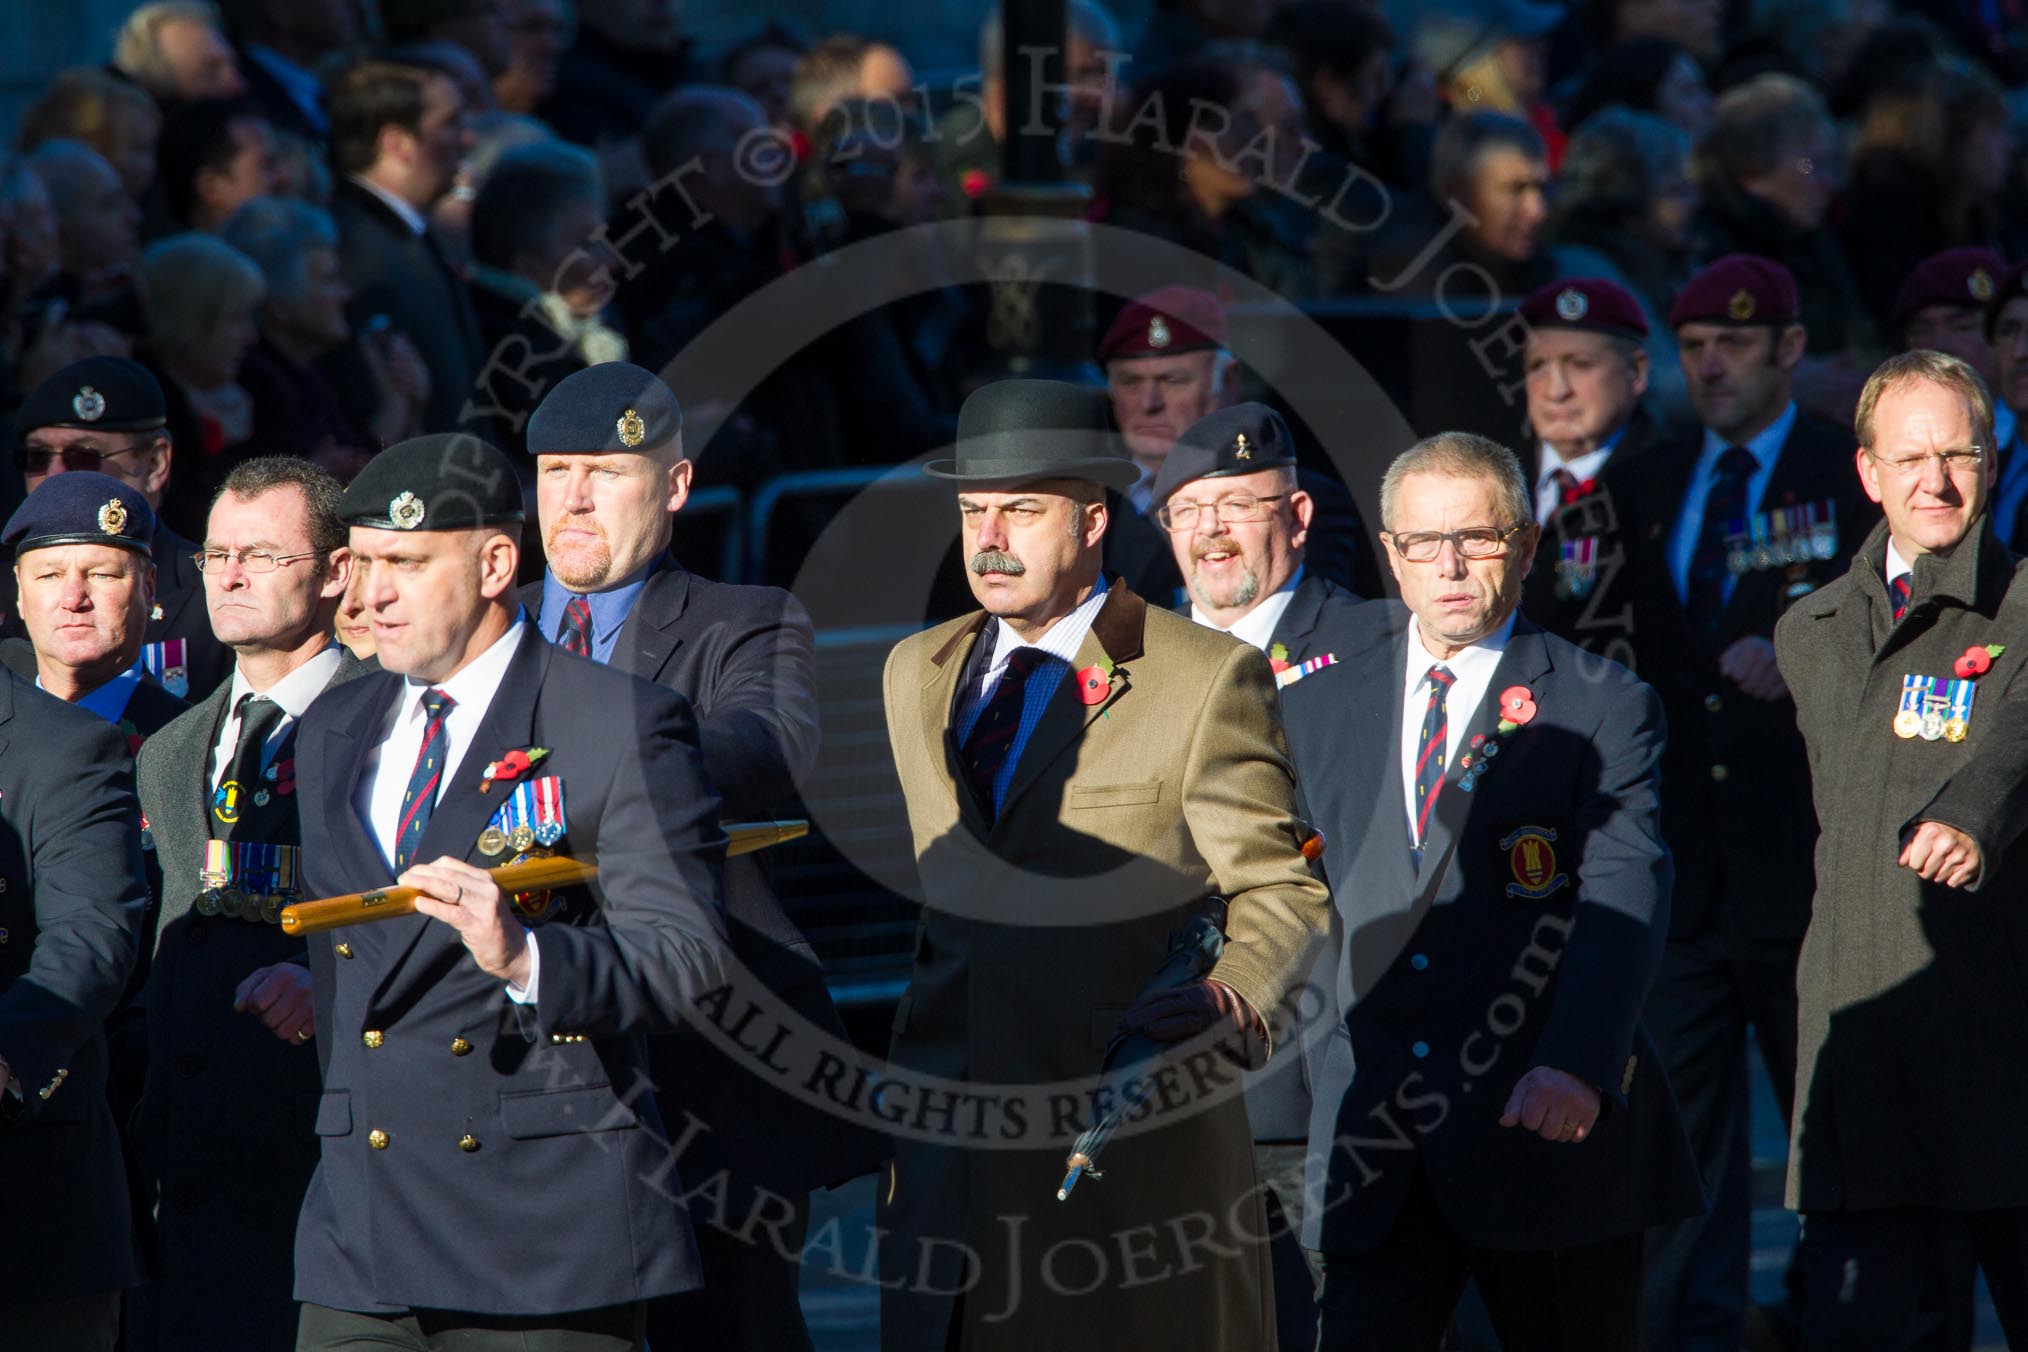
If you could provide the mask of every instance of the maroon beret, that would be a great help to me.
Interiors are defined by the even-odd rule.
[[[1596,332],[1640,341],[1647,337],[1649,329],[1637,299],[1624,288],[1611,281],[1596,276],[1561,279],[1538,288],[1524,299],[1518,311],[1530,329],[1570,329]]]
[[[1892,308],[1892,326],[1899,332],[1917,311],[1934,305],[1983,310],[1993,299],[2007,270],[2005,262],[1990,250],[1978,247],[1961,247],[1942,251],[1922,260],[1911,271],[1898,292]]]
[[[1672,330],[1692,321],[1736,325],[1780,325],[1798,320],[1798,290],[1793,276],[1784,265],[1766,258],[1747,254],[1734,254],[1717,259],[1692,276],[1683,286],[1670,310],[1669,323]]]
[[[2012,265],[2001,277],[1987,306],[1984,323],[1985,336],[1990,343],[1993,339],[1994,330],[2002,311],[2011,300],[2028,295],[2028,263]]]
[[[1201,289],[1174,285],[1144,295],[1124,307],[1107,330],[1098,348],[1098,361],[1103,364],[1117,358],[1164,356],[1225,347],[1227,336],[1225,309],[1216,296]]]

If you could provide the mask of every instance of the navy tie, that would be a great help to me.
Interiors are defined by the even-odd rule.
[[[1911,574],[1903,573],[1890,581],[1890,591],[1893,603],[1892,618],[1895,623],[1899,623],[1906,613],[1912,594]]]
[[[592,623],[587,596],[573,595],[564,609],[557,642],[566,651],[582,657],[590,658],[592,647]]]
[[[1423,722],[1418,748],[1416,775],[1416,816],[1413,845],[1416,851],[1421,851],[1434,807],[1443,785],[1447,760],[1447,694],[1456,677],[1442,663],[1430,667],[1427,678],[1431,691]]]
[[[1747,484],[1759,464],[1751,451],[1734,445],[1720,455],[1709,487],[1700,528],[1687,576],[1686,609],[1701,638],[1708,642],[1715,638],[1724,607],[1729,527],[1744,522],[1747,512]]]
[[[397,873],[408,867],[430,817],[441,784],[443,767],[448,746],[444,720],[456,701],[439,690],[430,688],[421,698],[427,718],[423,738],[402,804],[402,814],[396,836],[395,869]]]
[[[263,790],[261,761],[265,745],[286,714],[280,705],[267,697],[249,693],[242,696],[237,708],[240,724],[235,749],[213,803],[212,834],[215,839],[232,839],[246,831],[255,805],[253,796]]]
[[[961,747],[961,760],[969,781],[989,817],[997,814],[994,786],[1013,748],[1021,721],[1027,679],[1050,655],[1035,647],[1023,645],[1007,656],[1006,666],[990,698],[978,714]]]

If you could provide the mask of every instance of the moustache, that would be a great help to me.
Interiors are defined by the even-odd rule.
[[[1006,552],[995,550],[983,550],[972,557],[969,564],[970,570],[979,575],[995,572],[1013,576],[1023,575],[1026,570],[1025,565],[1016,557]]]

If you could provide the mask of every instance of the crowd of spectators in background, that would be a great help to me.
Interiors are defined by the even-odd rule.
[[[897,230],[969,217],[992,205],[1010,122],[998,10],[980,14],[978,70],[918,72],[903,45],[765,21],[721,52],[700,50],[670,0],[161,0],[140,6],[109,44],[110,60],[58,72],[24,112],[0,171],[0,413],[49,372],[92,352],[136,355],[163,380],[180,457],[167,519],[183,530],[235,462],[256,452],[302,451],[348,476],[381,446],[420,432],[466,427],[513,448],[526,412],[559,377],[598,361],[684,362],[705,481],[751,486],[784,471],[898,463],[950,439],[957,403],[994,361],[984,300],[928,238],[873,280],[853,248]],[[1847,420],[1863,373],[1900,344],[1894,297],[1917,261],[1955,245],[2028,255],[2028,181],[2019,149],[2028,35],[1969,0],[1847,4],[1824,0],[1462,0],[1393,7],[1354,0],[1162,0],[1138,35],[1096,0],[1067,4],[1063,177],[1087,188],[1089,220],[1182,245],[1206,264],[1176,281],[1231,294],[1229,268],[1299,304],[1350,296],[1511,300],[1557,275],[1610,277],[1641,300],[1656,345],[1651,403],[1663,418],[1685,412],[1662,318],[1691,270],[1741,251],[1782,261],[1798,279],[1811,351],[1797,382],[1805,406]],[[896,298],[816,336],[751,382],[695,340],[763,289],[810,268]]]

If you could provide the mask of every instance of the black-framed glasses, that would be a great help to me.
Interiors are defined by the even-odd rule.
[[[250,573],[264,573],[273,571],[282,564],[320,556],[321,551],[309,551],[286,555],[277,555],[271,551],[259,549],[245,549],[237,551],[202,550],[190,555],[201,573],[221,572],[228,560],[236,559],[244,570]]]
[[[1505,528],[1473,527],[1450,532],[1383,532],[1404,560],[1423,564],[1437,559],[1444,543],[1448,542],[1465,559],[1487,559],[1501,555],[1514,535],[1526,528],[1527,522]]]
[[[1258,520],[1267,516],[1267,504],[1286,498],[1288,493],[1262,496],[1234,495],[1222,498],[1211,504],[1203,504],[1193,501],[1166,503],[1156,511],[1156,518],[1165,528],[1172,531],[1188,531],[1197,525],[1201,509],[1207,507],[1214,508],[1216,520],[1227,525]]]
[[[104,462],[149,448],[153,441],[143,441],[117,450],[102,452],[75,446],[57,448],[29,445],[20,446],[16,453],[17,464],[26,475],[46,475],[59,462],[65,471],[100,471]]]

